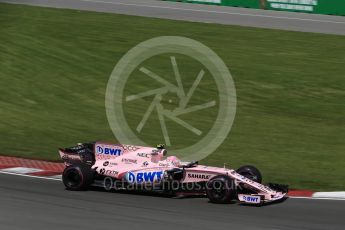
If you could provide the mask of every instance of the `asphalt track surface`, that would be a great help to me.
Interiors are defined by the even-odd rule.
[[[95,229],[141,229],[175,229],[251,229],[288,229],[292,230],[303,229],[317,230],[322,229],[344,229],[345,223],[344,215],[345,207],[345,201],[301,199],[289,199],[281,203],[260,207],[246,206],[237,204],[221,205],[209,203],[207,198],[194,198],[174,199],[166,197],[109,192],[98,190],[79,192],[66,191],[61,181],[57,181],[11,175],[0,174],[0,229],[11,230],[23,229],[28,230],[46,229],[53,230],[84,229],[82,230]]]
[[[196,4],[189,4],[176,2],[169,2],[157,0],[0,0],[2,2],[25,4],[50,7],[75,9],[124,14],[180,20],[211,23],[215,23],[256,27],[309,32],[345,35],[345,17],[337,16],[321,15],[301,13],[262,10],[231,7],[226,7]]]

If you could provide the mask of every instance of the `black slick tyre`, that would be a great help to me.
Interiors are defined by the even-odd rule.
[[[258,183],[262,183],[262,175],[260,171],[255,167],[250,165],[245,165],[236,170],[237,173],[240,174],[245,177]]]
[[[62,180],[66,188],[66,189],[74,191],[86,190],[93,181],[94,174],[90,167],[85,165],[73,165],[66,167],[62,175]]]
[[[207,182],[206,187],[206,192],[207,196],[212,203],[223,204],[229,203],[234,199],[235,199],[236,194],[236,190],[234,180],[228,177],[229,176],[220,175],[212,178]]]

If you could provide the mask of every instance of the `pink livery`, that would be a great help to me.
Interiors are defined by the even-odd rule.
[[[163,193],[174,196],[206,195],[212,203],[232,203],[237,201],[257,205],[261,205],[265,203],[282,201],[286,199],[288,188],[286,185],[274,184],[270,183],[266,185],[262,185],[262,176],[259,170],[253,166],[249,165],[243,166],[236,170],[224,167],[216,167],[200,165],[196,162],[183,162],[175,156],[167,156],[167,151],[163,145],[159,145],[155,148],[130,145],[116,144],[111,144],[103,142],[95,142],[91,143],[85,143],[69,148],[59,149],[59,153],[64,162],[66,167],[63,173],[63,183],[68,190],[84,190],[91,186],[102,186],[106,189],[127,190],[135,189]]]

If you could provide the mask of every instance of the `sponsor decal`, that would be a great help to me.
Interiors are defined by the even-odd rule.
[[[149,165],[150,164],[146,161],[144,162],[143,162],[142,166],[145,167]]]
[[[308,11],[313,12],[315,8],[315,6],[318,6],[318,0],[267,0],[267,5],[268,3],[269,8],[286,10],[303,11]]]
[[[64,161],[71,160],[81,160],[79,155],[73,155],[65,154],[62,156],[62,160],[66,160]]]
[[[131,145],[122,145],[123,149],[129,151],[135,151],[139,149],[139,147]]]
[[[246,182],[246,183],[251,184],[255,183],[255,182],[246,177],[241,175],[240,178]]]
[[[135,164],[138,162],[136,161],[138,160],[134,159],[123,158],[121,161],[127,164]]]
[[[110,170],[106,170],[105,174],[111,176],[117,176],[119,172],[118,171]]]
[[[110,162],[110,166],[117,166],[119,164],[115,162]]]
[[[137,156],[142,157],[150,158],[150,154],[144,153],[137,153]]]
[[[257,188],[264,189],[262,190],[266,189],[266,186],[265,186],[261,184],[257,186],[259,187]]]
[[[127,181],[131,183],[142,183],[144,182],[149,183],[158,182],[162,179],[163,171],[153,171],[149,172],[134,172],[136,173],[131,172],[127,173],[126,176]]]
[[[243,195],[242,197],[245,202],[252,203],[260,203],[261,200],[259,196],[255,196]]]
[[[103,169],[100,169],[100,174],[102,175],[117,176],[118,175],[118,171],[110,170],[105,170],[105,168],[101,168]]]
[[[167,163],[159,163],[159,166],[162,167],[168,167],[171,166]]]
[[[103,164],[103,166],[108,166],[109,165],[109,161],[105,161]]]
[[[275,191],[270,188],[264,185],[260,184],[257,186],[257,187],[263,191],[266,192],[273,192]]]
[[[98,154],[102,154],[109,155],[118,156],[122,155],[122,149],[112,147],[108,147],[96,146],[96,153]]]
[[[188,178],[199,179],[203,179],[207,180],[210,179],[211,175],[203,174],[192,173],[188,173],[187,176]]]

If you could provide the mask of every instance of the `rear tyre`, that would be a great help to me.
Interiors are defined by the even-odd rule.
[[[74,191],[86,190],[93,181],[94,175],[94,173],[89,166],[83,165],[73,165],[66,167],[62,175],[62,179],[66,189]]]
[[[250,165],[245,165],[236,170],[236,172],[249,179],[254,181],[258,183],[262,183],[262,175],[260,171],[255,167]]]
[[[206,192],[207,196],[212,203],[224,204],[229,203],[234,199],[235,199],[236,191],[234,180],[228,177],[223,175],[219,175],[219,176],[214,177],[209,180],[206,185]]]

